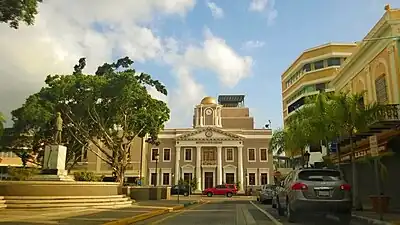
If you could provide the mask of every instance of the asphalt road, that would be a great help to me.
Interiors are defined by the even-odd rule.
[[[275,209],[272,209],[270,205],[265,205],[254,202],[254,204],[247,200],[221,200],[219,201],[210,201],[209,203],[192,206],[181,211],[175,212],[157,217],[152,219],[140,222],[134,224],[141,225],[218,225],[290,225],[317,225],[340,224],[333,219],[313,218],[308,222],[302,223],[288,223],[286,219],[278,216]],[[350,225],[363,225],[365,224],[355,221]]]

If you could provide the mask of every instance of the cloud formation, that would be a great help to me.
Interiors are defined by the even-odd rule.
[[[224,17],[224,12],[222,8],[218,7],[216,3],[214,2],[207,2],[207,5],[209,9],[210,9],[212,14],[214,18],[219,19]]]
[[[245,42],[242,47],[242,49],[247,50],[255,49],[256,48],[260,48],[264,47],[265,43],[266,42],[255,40],[250,40],[246,42]]]
[[[168,102],[172,112],[170,126],[189,126],[191,121],[192,106],[198,103],[205,94],[204,86],[197,83],[193,74],[197,70],[205,69],[213,72],[223,84],[232,87],[251,73],[252,58],[238,55],[222,38],[213,36],[210,31],[198,45],[184,46],[179,40],[169,37],[162,36],[151,29],[156,17],[178,16],[183,17],[195,7],[195,0],[119,0],[118,4],[105,0],[96,0],[95,5],[92,1],[71,0],[67,1],[45,1],[40,7],[40,12],[36,20],[35,26],[27,27],[23,26],[18,30],[11,29],[5,24],[0,24],[0,61],[0,80],[5,81],[0,83],[0,110],[8,116],[10,111],[20,106],[27,96],[39,90],[47,74],[70,74],[74,65],[80,57],[88,57],[86,73],[93,73],[97,66],[105,62],[110,62],[116,56],[130,56],[133,60],[145,63],[151,60],[165,63],[170,66],[173,77],[177,82],[176,90],[169,90],[170,94],[167,98],[159,95],[153,90],[148,90],[153,96]]]
[[[275,7],[275,0],[251,0],[249,7],[249,11],[259,12],[266,13],[267,19],[267,23],[268,25],[272,25],[277,17],[278,16],[278,12]]]

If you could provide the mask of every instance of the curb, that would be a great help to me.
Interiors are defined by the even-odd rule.
[[[360,221],[364,222],[369,225],[393,225],[393,223],[385,221],[383,221],[379,220],[366,217],[354,215],[352,215],[352,218],[357,220]]]
[[[166,214],[170,212],[180,210],[191,205],[193,205],[199,203],[199,201],[195,201],[187,203],[177,206],[170,208],[158,210],[155,210],[151,212],[141,214],[133,217],[125,218],[109,222],[102,224],[105,225],[127,225],[145,220],[161,215]]]

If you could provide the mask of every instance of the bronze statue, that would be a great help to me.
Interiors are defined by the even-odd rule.
[[[55,127],[56,131],[54,136],[54,140],[55,144],[61,144],[62,138],[61,133],[62,135],[63,121],[61,117],[61,113],[59,112],[56,113],[57,117],[55,123]]]

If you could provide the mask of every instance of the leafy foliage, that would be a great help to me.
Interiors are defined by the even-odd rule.
[[[38,13],[38,3],[40,3],[44,0],[0,0],[0,22],[4,23],[8,23],[11,28],[18,29],[20,22],[24,22],[28,25],[33,25],[35,17]]]
[[[154,99],[148,94],[146,87],[151,86],[163,94],[167,94],[166,87],[158,81],[152,79],[150,75],[143,73],[137,73],[132,67],[133,61],[127,57],[119,59],[116,63],[101,65],[94,75],[86,75],[82,73],[87,61],[83,57],[75,67],[72,75],[60,75],[48,76],[45,81],[47,86],[42,88],[39,92],[29,97],[22,107],[12,112],[16,130],[20,133],[34,132],[34,143],[48,143],[52,141],[53,126],[56,112],[61,112],[64,121],[63,138],[67,144],[75,144],[78,153],[88,144],[86,148],[112,167],[118,181],[122,183],[129,158],[130,148],[135,137],[143,137],[149,135],[147,142],[158,145],[157,135],[169,118],[170,111],[164,102]]]
[[[74,175],[75,181],[86,181],[97,182],[101,182],[103,180],[104,176],[97,176],[95,173],[86,171],[80,171],[78,172],[74,172]]]
[[[26,168],[12,167],[8,167],[8,174],[11,178],[11,180],[15,180],[19,181],[28,180],[34,176],[35,175],[39,174],[39,170],[36,168]]]
[[[3,133],[4,127],[5,120],[6,121],[4,116],[0,111],[0,137]]]

